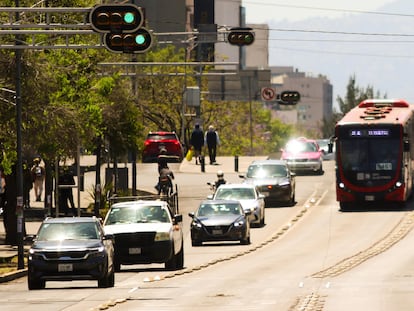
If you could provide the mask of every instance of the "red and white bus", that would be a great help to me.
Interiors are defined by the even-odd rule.
[[[413,107],[404,100],[396,100],[370,99],[361,102],[358,106],[349,111],[337,124],[335,129],[336,149],[336,194],[341,210],[349,209],[355,204],[365,202],[395,202],[404,203],[412,193],[414,158],[414,132]]]

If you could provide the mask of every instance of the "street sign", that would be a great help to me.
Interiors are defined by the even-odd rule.
[[[274,88],[268,87],[263,87],[261,90],[261,97],[263,101],[272,101],[276,100],[276,90]]]

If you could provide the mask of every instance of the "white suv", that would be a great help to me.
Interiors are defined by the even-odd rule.
[[[171,270],[182,269],[184,265],[184,256],[182,224],[182,215],[173,213],[168,203],[164,201],[152,200],[145,201],[140,200],[138,201],[132,201],[115,203],[110,208],[104,220],[104,227],[105,233],[114,235],[115,241],[115,270],[120,272],[121,264],[129,265],[136,264],[164,263],[167,270]]]

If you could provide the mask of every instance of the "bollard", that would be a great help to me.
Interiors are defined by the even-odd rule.
[[[201,172],[205,172],[205,159],[204,155],[200,155],[199,159],[200,161]]]
[[[234,159],[234,168],[235,172],[238,172],[239,170],[239,157],[236,155]]]

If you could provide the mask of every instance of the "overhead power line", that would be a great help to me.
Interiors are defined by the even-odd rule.
[[[247,3],[251,5],[263,6],[278,7],[282,7],[296,9],[304,9],[311,10],[326,11],[335,12],[350,13],[365,14],[382,15],[387,16],[410,17],[414,17],[413,14],[398,13],[390,12],[375,11],[359,10],[349,9],[337,8],[328,8],[309,6],[295,5],[276,3],[271,3],[251,1],[243,1],[244,4]]]

